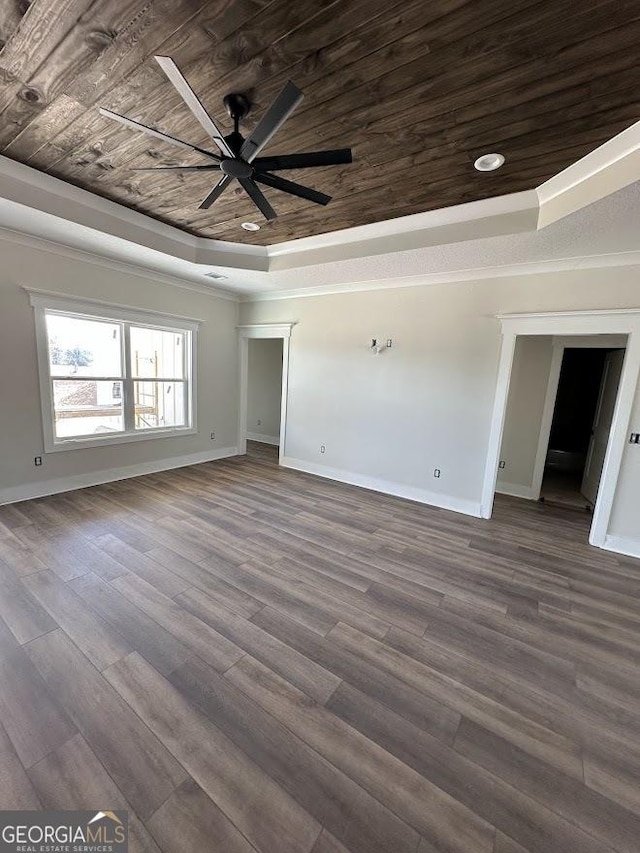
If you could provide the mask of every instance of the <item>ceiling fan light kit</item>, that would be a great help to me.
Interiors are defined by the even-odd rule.
[[[240,133],[239,126],[250,110],[250,103],[243,94],[233,93],[226,95],[223,101],[226,111],[234,123],[234,129],[229,135],[223,135],[198,98],[172,59],[164,56],[154,57],[187,106],[219,149],[219,154],[184,141],[104,108],[99,109],[102,115],[178,147],[201,154],[211,162],[195,166],[165,166],[137,169],[133,171],[208,171],[221,173],[217,183],[199,205],[199,209],[208,209],[233,181],[237,180],[267,221],[276,220],[277,214],[258,185],[262,184],[294,196],[322,205],[329,204],[330,196],[271,173],[279,170],[310,168],[352,163],[352,153],[350,148],[267,157],[258,156],[303,99],[303,94],[291,81],[287,83],[252,131],[246,138]],[[254,223],[242,223],[244,230],[260,230]]]

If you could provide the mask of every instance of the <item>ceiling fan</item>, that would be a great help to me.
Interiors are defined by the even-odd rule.
[[[331,200],[330,196],[272,174],[275,171],[346,164],[353,162],[351,148],[266,157],[258,157],[260,151],[265,147],[302,100],[304,95],[290,80],[246,139],[239,131],[240,121],[249,113],[250,103],[243,94],[228,94],[223,100],[226,109],[234,124],[233,132],[224,136],[207,112],[173,60],[165,56],[154,57],[193,114],[220,150],[220,155],[162,132],[104,108],[99,109],[102,115],[179,147],[199,153],[214,162],[202,165],[165,166],[134,169],[134,171],[218,171],[222,173],[216,184],[198,207],[208,210],[235,178],[268,221],[276,220],[277,214],[258,185],[259,183],[324,206]]]

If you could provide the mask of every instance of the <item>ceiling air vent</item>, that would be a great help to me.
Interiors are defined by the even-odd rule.
[[[215,280],[226,280],[228,277],[225,275],[212,271],[204,273],[205,276]]]

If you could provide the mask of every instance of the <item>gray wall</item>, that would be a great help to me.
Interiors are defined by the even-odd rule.
[[[241,323],[295,322],[290,343],[288,408],[285,461],[293,466],[469,512],[479,510],[500,350],[500,327],[496,314],[630,308],[640,307],[640,267],[629,267],[612,270],[581,270],[459,283],[388,289],[242,304]],[[627,445],[609,533],[640,542],[640,447]],[[375,357],[369,353],[370,338],[393,339],[393,348]],[[640,396],[638,392],[630,429],[640,430]],[[542,398],[542,376],[538,384],[538,396]],[[441,478],[433,478],[434,468],[441,470]]]
[[[47,483],[53,483],[52,490],[58,490],[61,481],[85,484],[89,479],[100,480],[100,473],[132,466],[169,464],[172,459],[227,449],[233,452],[237,443],[237,303],[154,281],[146,278],[0,239],[0,429],[0,500],[10,500],[23,495],[46,493]],[[36,353],[34,313],[22,285],[73,295],[202,319],[198,340],[198,363],[197,406],[198,434],[43,454],[43,439]],[[43,455],[43,467],[34,467],[34,456]],[[212,430],[217,436],[213,442],[210,437]]]

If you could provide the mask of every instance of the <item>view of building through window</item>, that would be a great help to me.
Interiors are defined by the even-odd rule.
[[[189,333],[57,313],[47,312],[46,321],[55,439],[62,439],[184,426],[188,424],[187,401],[186,349]]]

